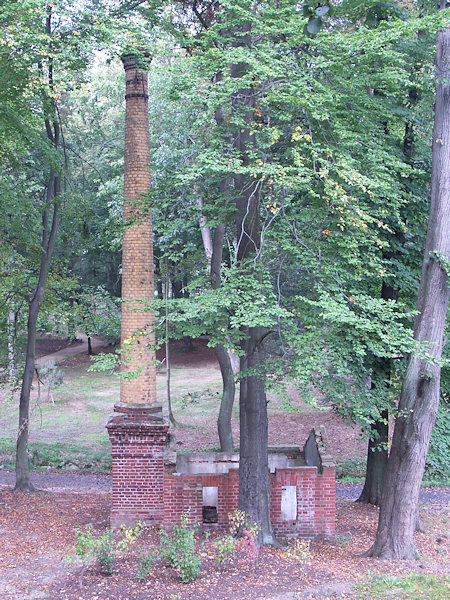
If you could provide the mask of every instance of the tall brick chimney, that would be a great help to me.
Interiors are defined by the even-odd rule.
[[[164,509],[164,487],[163,456],[168,424],[162,417],[162,409],[156,398],[156,371],[154,348],[154,315],[152,310],[143,310],[154,297],[154,275],[151,214],[140,207],[140,200],[146,196],[150,190],[148,97],[147,74],[145,68],[135,55],[129,54],[122,57],[126,78],[125,160],[124,165],[124,221],[133,223],[124,231],[122,258],[122,327],[121,331],[122,371],[133,371],[139,373],[138,378],[121,378],[120,401],[114,408],[116,415],[110,418],[107,427],[112,445],[113,477],[113,497],[111,513],[111,526],[118,526],[122,524],[130,525],[138,521],[154,524],[162,524]]]

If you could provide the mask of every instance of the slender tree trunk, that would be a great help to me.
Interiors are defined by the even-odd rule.
[[[168,312],[169,283],[168,272],[166,272],[165,283],[165,301],[166,299],[165,308],[165,348],[166,370],[166,401],[169,420],[174,427],[178,426],[173,414],[171,400],[171,370],[170,347],[169,331]]]
[[[60,174],[55,174],[52,167],[47,189],[47,201],[43,214],[42,253],[37,287],[29,305],[27,328],[27,342],[25,364],[19,406],[19,424],[16,451],[16,477],[15,490],[34,490],[30,480],[30,467],[28,453],[29,419],[30,396],[35,366],[35,349],[38,314],[44,297],[51,257],[54,249],[59,222],[59,211],[58,196],[60,189]],[[55,146],[57,146],[58,134],[58,128],[55,124]],[[49,223],[50,209],[53,205],[53,212],[51,226]]]
[[[440,379],[443,336],[450,292],[448,275],[450,254],[450,30],[438,34],[436,67],[437,75],[435,117],[433,136],[432,185],[429,223],[417,307],[418,311],[414,331],[415,340],[429,344],[427,351],[431,358],[410,356],[402,388],[380,510],[378,529],[375,543],[366,554],[387,559],[411,559],[416,557],[414,536],[417,520],[418,499],[429,442],[439,403]]]
[[[59,224],[59,196],[61,188],[61,174],[51,165],[47,186],[45,203],[42,214],[42,228],[41,255],[38,279],[35,291],[29,302],[27,328],[27,342],[25,364],[19,404],[19,423],[16,450],[16,477],[15,490],[34,490],[30,480],[30,467],[28,453],[30,395],[35,366],[35,349],[38,314],[43,301],[48,277],[50,262],[54,250]],[[43,100],[45,114],[51,108],[53,121],[46,115],[44,122],[48,140],[56,152],[58,149],[61,132],[54,105],[52,105],[49,98],[45,96]],[[48,86],[53,90],[53,60],[50,56],[48,60]],[[49,7],[45,25],[46,33],[50,36],[52,32],[52,8]]]
[[[18,382],[17,353],[16,349],[17,337],[17,330],[18,310],[15,308],[8,311],[8,321],[7,325],[8,331],[8,381],[13,386],[17,386]]]
[[[207,218],[202,214],[203,206],[203,201],[199,193],[198,187],[196,190],[196,200],[200,210],[199,218],[199,222],[202,239],[205,252],[206,258],[210,265],[213,251],[213,246],[211,232],[210,228],[207,224]]]
[[[232,412],[235,396],[235,383],[231,352],[223,345],[219,344],[214,348],[221,372],[223,388],[217,425],[221,451],[226,452],[231,452],[234,446],[231,423]],[[202,238],[206,257],[210,265],[210,275],[211,285],[214,290],[221,287],[221,269],[225,228],[223,223],[217,224],[213,236],[202,214],[199,220],[202,232]],[[225,195],[229,188],[228,180],[223,180],[220,184],[220,194]],[[218,111],[215,118],[219,124],[224,120]],[[198,199],[199,206],[203,207],[202,199]]]
[[[234,374],[229,354],[224,345],[217,345],[215,348],[215,353],[219,363],[223,384],[223,389],[218,419],[217,422],[220,447],[223,452],[232,452],[234,445],[231,424],[232,412],[235,395],[235,383]]]

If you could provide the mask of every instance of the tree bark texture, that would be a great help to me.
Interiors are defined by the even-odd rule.
[[[8,334],[8,380],[11,385],[16,386],[18,382],[17,351],[16,352],[17,332],[18,310],[16,308],[8,310],[8,319],[7,324]]]
[[[374,421],[371,425],[371,433],[368,444],[368,448],[365,480],[363,489],[360,496],[357,501],[359,502],[373,504],[379,506],[381,499],[388,457],[387,447],[388,439],[388,411],[383,411],[380,420]]]
[[[246,514],[249,522],[258,524],[260,541],[264,544],[273,544],[274,540],[270,518],[270,509],[268,459],[268,429],[267,402],[264,381],[257,373],[242,377],[240,385],[240,452],[239,475],[239,506]],[[265,357],[263,342],[266,332],[262,327],[246,328],[246,338],[242,345],[245,354],[241,357],[241,372],[257,369],[264,363]]]
[[[429,343],[427,351],[430,358],[419,356],[410,356],[402,388],[380,510],[379,522],[375,543],[367,554],[387,559],[411,559],[415,557],[414,533],[417,519],[418,496],[423,475],[428,446],[438,407],[440,388],[440,359],[442,355],[444,329],[450,292],[448,275],[450,247],[450,28],[438,34],[436,67],[437,77],[435,113],[432,152],[432,184],[429,223],[417,306],[418,314],[415,321],[414,336],[417,341]]]

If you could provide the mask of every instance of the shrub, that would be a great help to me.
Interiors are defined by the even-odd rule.
[[[164,560],[171,566],[175,568],[181,579],[185,584],[195,579],[200,572],[200,559],[197,552],[196,553],[194,530],[188,528],[188,515],[184,513],[181,517],[180,525],[174,527],[171,536],[163,529],[160,533],[160,556]]]
[[[219,539],[215,544],[219,564],[223,565],[230,556],[237,554],[239,562],[255,561],[259,553],[258,532],[258,526],[254,524],[249,524],[247,517],[244,511],[236,510],[228,515],[229,521],[229,534]]]
[[[95,550],[96,563],[101,573],[108,575],[112,575],[114,561],[115,561],[117,546],[114,539],[114,535],[111,530],[107,530],[104,535],[98,538]]]
[[[139,554],[140,558],[137,572],[137,576],[140,581],[144,581],[147,577],[153,564],[158,558],[158,554],[153,550],[147,553],[140,549]]]
[[[74,551],[66,557],[66,560],[71,561],[76,557],[80,559],[83,565],[80,576],[80,582],[83,576],[84,571],[89,564],[95,563],[102,574],[108,575],[112,574],[115,559],[117,551],[128,551],[131,545],[133,545],[139,537],[143,529],[143,523],[138,523],[135,528],[131,528],[121,527],[115,537],[113,530],[106,530],[104,534],[100,536],[95,536],[92,524],[88,524],[84,530],[78,529],[75,532],[75,542]]]
[[[226,535],[218,540],[217,541],[215,546],[217,554],[217,560],[221,566],[223,565],[229,557],[235,553],[237,544],[237,539],[230,535]]]

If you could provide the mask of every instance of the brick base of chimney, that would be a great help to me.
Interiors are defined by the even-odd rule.
[[[113,486],[113,495],[110,521],[112,527],[118,527],[122,525],[131,526],[140,521],[150,525],[161,525],[164,520],[164,452],[169,424],[162,416],[160,407],[125,404],[119,404],[114,407],[115,412],[106,425],[112,446]]]

